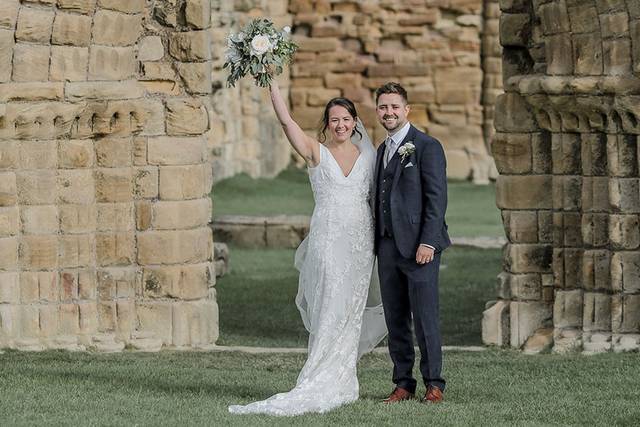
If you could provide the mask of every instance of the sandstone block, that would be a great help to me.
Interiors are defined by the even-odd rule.
[[[579,34],[573,36],[573,54],[575,66],[575,73],[578,75],[601,75],[603,71],[603,60],[601,52],[602,46],[600,38],[594,34]]]
[[[101,332],[114,332],[116,329],[116,303],[113,301],[107,301],[101,300],[98,304],[98,330]]]
[[[325,84],[328,89],[341,89],[349,87],[358,87],[362,85],[362,78],[361,74],[349,73],[329,73],[324,76]],[[318,120],[316,117],[316,122]]]
[[[160,168],[159,189],[160,200],[184,200],[202,198],[210,192],[212,181],[211,167],[207,164],[202,165],[178,166],[169,166]]]
[[[36,82],[25,82],[23,83],[0,83],[0,102],[15,101],[28,101],[51,100],[61,100],[63,97],[63,87],[62,83]]]
[[[91,40],[91,31],[92,19],[90,16],[86,16],[69,13],[62,13],[58,12],[53,25],[52,44],[57,45],[70,45],[88,47]]]
[[[132,298],[138,295],[142,295],[140,287],[141,273],[136,267],[112,267],[101,269],[97,272],[98,288],[98,295],[101,300],[106,300],[120,298]]]
[[[90,302],[86,303],[78,303],[79,315],[79,323],[80,333],[84,335],[94,334],[98,332],[98,311],[96,302]]]
[[[56,141],[40,141],[36,142],[22,141],[19,146],[20,167],[24,169],[55,169],[57,165],[57,157],[56,153],[57,149],[57,145]]]
[[[136,166],[142,166],[147,164],[147,138],[143,137],[133,137],[133,145],[132,149],[133,153],[133,164]]]
[[[614,291],[622,291],[626,293],[636,292],[640,291],[640,253],[633,251],[635,252],[614,252],[611,261],[611,284]]]
[[[138,261],[141,265],[160,264],[191,263],[210,261],[212,254],[212,245],[211,230],[207,227],[197,229],[174,231],[149,231],[138,234]]]
[[[59,266],[65,268],[81,267],[91,265],[95,256],[95,240],[93,234],[86,234],[84,235],[63,235],[60,237],[59,258]]]
[[[201,347],[210,345],[215,342],[218,334],[217,321],[218,315],[217,304],[212,301],[195,301],[175,304],[173,308],[173,331],[172,338],[174,346],[179,347],[191,346],[196,347]]]
[[[81,205],[63,204],[59,206],[60,230],[64,233],[85,233],[94,232],[96,229],[96,204]]]
[[[88,82],[66,83],[66,96],[69,101],[79,101],[89,99],[108,100],[138,98],[144,96],[144,88],[136,80],[130,80],[118,82]]]
[[[49,72],[49,65],[50,47],[46,46],[19,43],[14,46],[13,61],[13,72],[12,79],[15,81],[47,81]]]
[[[135,75],[136,69],[136,61],[134,47],[117,47],[93,46],[90,52],[89,65],[89,79],[94,80],[122,80],[127,79]]]
[[[141,231],[147,230],[151,227],[152,215],[152,203],[147,200],[140,200],[135,202],[136,224],[136,230]]]
[[[134,230],[134,206],[132,202],[126,203],[101,203],[97,204],[97,231],[105,232],[108,231],[130,231]]]
[[[170,202],[158,201],[152,205],[152,222],[153,228],[157,230],[169,229],[182,229],[206,226],[210,222],[212,205],[210,198],[203,198],[194,200]]]
[[[57,268],[58,238],[56,235],[26,235],[21,238],[19,249],[19,253],[18,264],[21,268],[34,270],[45,269],[53,269]]]
[[[103,266],[130,265],[135,261],[135,235],[131,232],[112,232],[114,233],[96,234],[96,259],[98,265]]]
[[[53,46],[51,53],[50,80],[55,81],[79,81],[86,80],[87,75],[88,53],[88,48],[83,47],[61,46]]]
[[[148,333],[153,337],[161,339],[166,346],[172,344],[172,302],[142,302],[136,303],[136,312],[139,323],[138,327],[138,331]]]
[[[622,75],[629,74],[632,68],[631,63],[632,62],[631,55],[631,43],[629,38],[618,38],[620,39],[603,40],[604,72],[607,75]]]
[[[96,199],[100,202],[124,202],[131,201],[133,196],[133,174],[131,168],[107,168],[96,171]]]
[[[128,46],[136,43],[140,35],[142,28],[142,15],[132,15],[106,10],[98,10],[94,16],[93,33],[93,43],[101,45],[114,46]]]
[[[4,0],[0,5],[0,27],[5,29],[14,30],[16,23],[19,9],[20,5],[18,0]]]
[[[17,201],[17,183],[16,174],[13,172],[0,172],[0,206],[8,206],[15,205]]]
[[[122,167],[132,165],[132,142],[131,138],[127,137],[125,138],[104,138],[96,140],[95,145],[96,159],[98,166],[105,167]]]
[[[637,178],[611,178],[609,181],[608,190],[610,208],[615,212],[628,213],[640,213],[640,197],[639,184]]]
[[[557,35],[548,36],[545,40],[545,45],[546,57],[548,61],[547,66],[547,74],[554,75],[569,75],[573,73],[573,56],[566,53],[572,51],[572,46],[570,34],[555,34]]]
[[[159,189],[159,176],[158,167],[148,167],[136,168],[134,172],[133,183],[133,188],[135,199],[154,199],[158,197]]]
[[[19,14],[15,36],[17,41],[23,41],[47,44],[50,39],[52,30],[54,15],[54,11],[26,7],[22,7]]]
[[[59,170],[57,180],[58,196],[58,200],[62,203],[85,205],[93,203],[95,199],[95,182],[92,170],[86,169],[79,169],[75,170]]]
[[[573,211],[580,210],[582,201],[581,197],[582,193],[581,184],[582,186],[582,178],[575,176],[554,176],[552,182],[552,195],[553,201],[552,205],[554,209],[560,210]]]
[[[39,336],[40,330],[39,308],[34,305],[22,305],[18,307],[18,317],[19,333],[21,338],[35,338]]]
[[[506,266],[511,273],[543,273],[551,271],[552,253],[552,247],[548,245],[532,244],[508,244],[505,253],[505,260]]]
[[[21,204],[55,204],[57,192],[56,187],[56,172],[53,170],[34,170],[28,171],[24,170],[16,173],[17,177],[18,199]]]
[[[19,279],[19,274],[14,272],[2,272],[0,275],[0,304],[15,304],[19,303],[20,299],[20,291],[21,289]]]
[[[554,327],[558,328],[578,328],[582,327],[583,313],[583,291],[579,289],[566,291],[562,290],[557,290],[553,310]]]
[[[207,61],[211,59],[210,41],[210,37],[207,31],[192,31],[188,32],[175,32],[170,34],[169,45],[169,51],[172,56],[179,61],[185,62],[202,61]]]
[[[53,234],[57,233],[59,229],[58,214],[57,207],[54,205],[43,205],[39,206],[23,206],[20,213],[22,228],[22,232],[26,234]]]
[[[510,318],[509,313],[509,301],[498,301],[482,313],[482,342],[486,345],[493,345],[502,346],[509,345],[509,322]]]
[[[143,276],[143,282],[144,296],[154,298],[173,298],[189,300],[207,298],[209,284],[211,280],[211,267],[209,263],[195,265],[150,267],[144,269]]]
[[[630,23],[630,34],[632,43],[633,69],[636,73],[640,71],[640,20],[635,20]],[[639,8],[640,11],[640,5]]]
[[[145,0],[98,0],[98,4],[101,8],[115,10],[127,13],[138,13],[143,11],[145,7]]]
[[[610,176],[625,177],[630,177],[637,176],[638,168],[638,159],[637,140],[635,136],[631,135],[617,135],[611,134],[607,136],[607,168]]]
[[[96,4],[96,0],[57,0],[58,8],[63,9],[67,9],[78,12],[86,14],[93,12]]]
[[[8,270],[11,269],[15,269],[18,259],[18,241],[16,237],[8,237],[6,238],[0,238],[0,269]]]
[[[580,157],[581,151],[581,142],[579,136],[576,134],[562,133],[564,134],[553,134],[551,147],[552,151],[553,167],[553,173],[559,175],[563,174],[574,175],[580,174],[581,170],[581,161]]]
[[[205,132],[209,127],[208,115],[205,107],[198,99],[169,99],[166,104],[167,135],[199,135]]]
[[[141,39],[139,45],[138,61],[157,61],[162,59],[164,55],[164,48],[161,36],[146,36]]]
[[[511,243],[537,243],[538,239],[538,221],[536,211],[512,211],[504,210],[502,213],[503,220],[507,237]]]
[[[18,208],[16,205],[12,207],[4,207],[0,208],[0,237],[12,236],[17,234],[20,229],[20,224]]]
[[[531,172],[532,166],[532,151],[531,134],[497,133],[494,137],[491,146],[492,153],[499,172],[505,174],[517,174]]]
[[[584,292],[583,329],[586,331],[607,331],[611,330],[611,297],[605,294]]]
[[[90,168],[95,164],[94,155],[94,146],[92,141],[80,140],[64,140],[59,142],[58,149],[58,167],[67,169]]]
[[[12,62],[14,43],[15,45],[13,31],[5,30],[0,29],[0,82],[5,82],[10,80],[12,71]],[[0,5],[0,21],[2,18],[2,9],[3,5]]]
[[[206,162],[208,154],[206,144],[202,137],[158,137],[154,138],[150,138],[148,142],[148,160],[149,164],[158,165],[176,165],[199,164]]]
[[[567,8],[564,0],[561,1],[544,4],[540,6],[539,11],[541,15],[542,28],[544,35],[563,33],[570,31],[570,23],[569,16],[567,12]]]
[[[514,93],[506,93],[498,97],[496,104],[495,119],[495,127],[498,132],[530,132],[538,130],[531,106],[528,105],[524,97]]]
[[[632,333],[637,334],[640,330],[640,295],[625,295],[623,296],[616,296],[612,297],[612,331],[616,333]]]
[[[597,10],[592,6],[582,4],[567,8],[570,21],[572,33],[592,33],[598,30],[599,32],[599,19]]]
[[[65,331],[65,333],[71,335],[75,335],[79,333],[79,326],[80,324],[79,319],[79,309],[78,305],[73,303],[67,304],[61,304],[59,307],[59,314],[58,323],[60,331]]]
[[[503,175],[498,178],[496,190],[497,206],[502,209],[550,209],[552,206],[552,195],[549,190],[551,187],[551,177],[547,175],[529,176],[509,176]]]
[[[187,24],[195,28],[200,29],[208,28],[211,24],[211,6],[210,1],[204,0],[187,0],[185,10],[185,16]]]
[[[550,326],[552,313],[552,309],[547,303],[535,301],[527,302],[516,302],[514,301],[510,303],[510,345],[514,348],[519,348],[539,329],[543,327]]]
[[[517,14],[505,14],[500,15],[500,44],[503,46],[527,47],[529,42],[531,28],[531,19],[529,13]]]
[[[609,242],[609,235],[608,228],[609,218],[608,214],[582,214],[582,237],[585,244],[594,247],[601,247],[606,246]]]
[[[611,38],[622,37],[628,34],[629,26],[629,16],[627,12],[621,12],[609,14],[604,14],[600,15],[600,23],[601,33],[603,38]]]
[[[212,91],[211,68],[211,62],[204,62],[202,63],[178,63],[177,65],[179,74],[186,87],[187,91],[192,94],[208,94]]]

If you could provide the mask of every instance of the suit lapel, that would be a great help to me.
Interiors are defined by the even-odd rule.
[[[398,147],[393,157],[398,157],[396,164],[396,167],[394,171],[394,176],[391,189],[392,189],[396,186],[400,176],[403,167],[402,162],[399,156],[399,151],[402,146],[408,142],[414,140],[415,136],[415,128],[411,124],[409,131],[403,140]]]

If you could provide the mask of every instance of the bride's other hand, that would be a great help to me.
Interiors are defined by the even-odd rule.
[[[308,136],[293,119],[290,114],[285,101],[281,93],[277,82],[273,81],[270,86],[270,91],[271,99],[275,113],[282,126],[286,136],[291,145],[298,154],[303,157],[308,166],[315,167],[319,162],[319,142],[315,139]]]

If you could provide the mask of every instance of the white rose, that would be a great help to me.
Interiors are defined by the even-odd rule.
[[[284,32],[286,33],[290,33],[291,31],[291,27],[289,26],[285,26],[283,29]]]
[[[252,53],[256,55],[261,55],[272,49],[272,45],[268,37],[264,35],[257,35],[252,39],[251,43]]]

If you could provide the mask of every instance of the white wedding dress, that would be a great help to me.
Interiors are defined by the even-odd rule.
[[[373,349],[387,334],[379,293],[379,286],[374,268],[374,226],[369,202],[372,189],[376,152],[361,123],[357,126],[364,138],[353,137],[353,143],[360,149],[360,154],[348,176],[344,176],[341,169],[329,150],[321,144],[319,165],[308,169],[316,207],[311,218],[310,233],[297,250],[295,264],[300,273],[296,303],[301,313],[303,322],[309,333],[308,358],[298,377],[295,388],[288,392],[277,394],[267,399],[243,406],[235,405],[228,407],[231,413],[261,413],[283,416],[291,416],[309,412],[322,413],[358,399],[359,386],[356,374],[356,364],[360,355]]]

